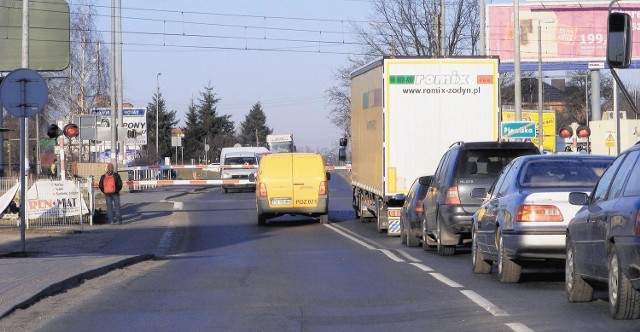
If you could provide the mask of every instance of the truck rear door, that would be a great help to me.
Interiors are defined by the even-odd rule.
[[[295,156],[293,159],[293,187],[294,205],[296,208],[311,207],[316,207],[318,204],[318,196],[320,183],[325,181],[323,165],[321,159],[316,155],[309,155],[301,154]]]

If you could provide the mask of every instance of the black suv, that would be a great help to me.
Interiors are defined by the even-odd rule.
[[[456,245],[461,244],[466,240],[471,238],[472,215],[479,209],[483,198],[472,198],[470,194],[473,188],[482,187],[490,187],[504,166],[517,157],[524,155],[539,154],[538,148],[530,142],[455,142],[443,156],[440,161],[424,200],[422,230],[423,246],[424,250],[432,250],[436,248],[439,254],[445,256],[455,254]]]

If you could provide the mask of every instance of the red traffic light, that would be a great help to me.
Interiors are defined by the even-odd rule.
[[[576,135],[581,138],[586,138],[590,136],[591,132],[589,127],[585,126],[581,126],[576,129]]]
[[[573,135],[573,130],[571,127],[567,126],[560,128],[559,132],[558,130],[558,135],[562,138],[571,138]]]
[[[72,123],[66,125],[63,130],[63,135],[64,133],[65,137],[70,138],[78,136],[79,132],[79,129],[77,125]]]

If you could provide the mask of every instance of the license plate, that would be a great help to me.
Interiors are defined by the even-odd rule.
[[[289,198],[272,198],[271,201],[271,205],[291,205],[291,199]]]

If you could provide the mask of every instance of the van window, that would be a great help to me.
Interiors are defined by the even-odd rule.
[[[225,158],[225,164],[228,165],[255,165],[256,163],[256,158],[254,157],[227,157],[229,158]]]

